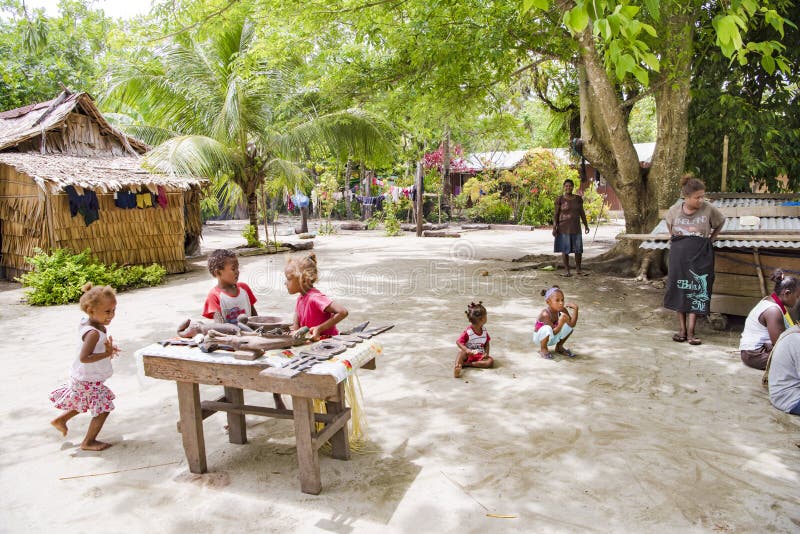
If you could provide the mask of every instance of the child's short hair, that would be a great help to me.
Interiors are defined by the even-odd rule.
[[[684,197],[687,197],[698,191],[705,191],[706,187],[703,181],[697,178],[691,173],[685,173],[680,180],[681,192]]]
[[[465,313],[467,315],[468,319],[471,324],[475,324],[478,320],[486,316],[487,312],[481,301],[477,302],[479,303],[470,302]]]
[[[217,276],[217,272],[223,270],[227,261],[238,258],[235,252],[229,249],[216,249],[208,256],[208,269],[211,275],[215,277]]]
[[[299,280],[302,287],[310,287],[314,285],[318,279],[317,259],[315,254],[312,252],[302,257],[290,257],[287,261],[287,268],[293,271]]]
[[[563,292],[558,285],[554,285],[548,289],[545,289],[541,290],[540,294],[545,297],[545,300],[549,300],[549,299],[553,294],[557,292],[561,292],[563,295]]]
[[[116,300],[116,293],[113,287],[107,285],[105,286],[93,286],[92,282],[87,282],[82,288],[83,294],[79,300],[80,309],[85,313],[88,313],[88,309],[96,307],[101,302],[107,299],[111,299]]]

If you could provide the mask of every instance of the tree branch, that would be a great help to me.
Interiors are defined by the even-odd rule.
[[[227,5],[208,15],[201,20],[188,26],[179,29],[174,32],[147,41],[148,44],[170,38],[198,27],[201,26],[210,20],[219,16],[232,7],[234,4],[239,3],[239,0],[230,0]]]

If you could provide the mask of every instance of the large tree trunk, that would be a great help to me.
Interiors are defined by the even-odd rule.
[[[258,199],[257,194],[255,189],[248,188],[247,197],[247,208],[249,223],[251,225],[258,230]]]
[[[308,206],[304,207],[300,207],[301,220],[298,234],[299,233],[308,233]]]
[[[451,200],[452,188],[450,168],[451,151],[450,148],[450,131],[449,126],[446,126],[443,142],[442,196],[442,203],[441,208],[449,217],[451,214]]]
[[[352,168],[351,161],[352,160],[348,159],[346,164],[345,173],[345,187],[344,196],[346,211],[346,216],[348,220],[353,219],[351,203],[349,195],[350,179],[352,172]]]
[[[657,122],[657,142],[648,179],[654,186],[656,194],[656,205],[658,209],[667,209],[679,196],[679,180],[683,173],[688,141],[688,118],[690,99],[691,67],[694,33],[691,22],[692,18],[687,15],[674,15],[665,22],[662,38],[673,44],[664,48],[664,55],[660,61],[665,65],[675,65],[670,71],[664,71],[654,76],[653,83]]]

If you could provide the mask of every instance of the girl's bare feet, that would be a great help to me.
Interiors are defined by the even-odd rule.
[[[65,421],[63,421],[60,417],[51,421],[50,424],[54,427],[61,432],[62,436],[66,437],[68,432],[68,428]]]
[[[457,361],[454,367],[454,378],[459,378],[462,370],[462,364],[458,361]]]
[[[89,442],[85,442],[81,444],[81,449],[88,451],[101,451],[111,447],[112,444],[96,440]]]

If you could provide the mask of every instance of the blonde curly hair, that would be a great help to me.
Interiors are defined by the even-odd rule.
[[[82,288],[83,294],[79,300],[80,310],[87,314],[90,308],[95,308],[102,302],[108,300],[112,300],[116,301],[116,293],[114,288],[110,286],[93,286],[92,282],[87,282]]]
[[[302,257],[291,257],[287,260],[286,269],[294,274],[299,280],[301,287],[306,288],[314,287],[313,286],[319,278],[316,255],[312,252]]]

